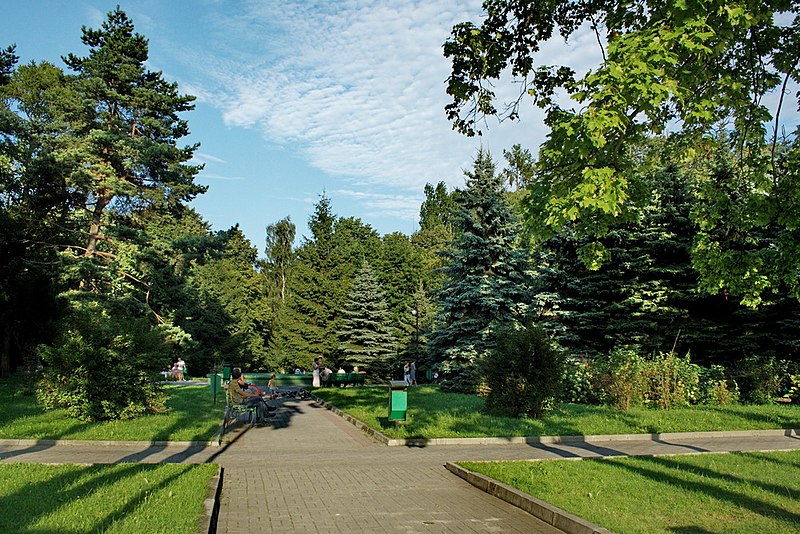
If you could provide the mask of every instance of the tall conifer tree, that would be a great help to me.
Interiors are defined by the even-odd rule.
[[[495,171],[495,166],[488,152],[480,150],[476,157],[473,170],[465,173],[467,188],[456,195],[457,207],[453,222],[456,235],[452,248],[445,254],[449,261],[444,270],[446,278],[439,295],[440,310],[437,319],[438,326],[429,339],[427,349],[432,359],[439,362],[446,379],[445,385],[452,390],[468,392],[474,391],[479,381],[477,365],[494,346],[494,334],[498,326],[508,322],[525,312],[528,300],[527,253],[516,247],[520,229],[516,218],[506,196],[501,177]]]
[[[393,339],[388,327],[390,316],[383,288],[369,263],[365,260],[348,295],[347,303],[344,309],[343,323],[341,327],[339,352],[343,363],[349,365],[356,365],[377,374],[385,374],[390,368],[390,358],[393,353]]]

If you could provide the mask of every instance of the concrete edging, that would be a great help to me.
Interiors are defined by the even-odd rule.
[[[62,446],[66,445],[79,446],[138,446],[145,445],[149,447],[217,447],[220,443],[213,441],[167,441],[159,440],[155,441],[111,440],[66,440],[60,439],[56,440],[46,439],[0,439],[0,446],[21,446],[25,447],[46,446]]]
[[[220,498],[223,482],[224,468],[218,465],[218,474],[210,479],[207,497],[204,501],[204,513],[201,517],[198,529],[199,534],[216,534],[220,505]]]
[[[449,461],[445,466],[447,470],[453,473],[479,489],[527,512],[545,522],[569,534],[610,534],[611,531],[565,511],[557,507],[496,480],[466,469]]]

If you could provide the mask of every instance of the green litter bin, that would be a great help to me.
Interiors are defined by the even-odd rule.
[[[390,382],[388,413],[388,421],[405,421],[407,413],[407,383],[404,381],[395,380]]]
[[[233,365],[231,364],[223,363],[222,366],[222,380],[226,382],[230,380],[233,367]]]

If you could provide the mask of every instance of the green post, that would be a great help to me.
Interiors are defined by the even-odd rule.
[[[388,413],[388,421],[405,421],[407,414],[407,383],[404,381],[391,381],[390,383]]]
[[[206,375],[209,379],[210,391],[213,397],[214,405],[216,402],[216,397],[221,385],[220,380],[220,375],[216,373],[212,373]]]

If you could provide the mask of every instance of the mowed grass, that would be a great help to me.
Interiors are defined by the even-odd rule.
[[[464,467],[498,480],[620,534],[637,533],[711,532],[740,533],[800,533],[800,451],[787,452],[711,454],[663,457],[633,457],[613,459],[563,460],[512,462],[459,463]]]
[[[800,405],[766,405],[696,406],[665,411],[652,409],[636,408],[624,413],[611,407],[570,404],[561,404],[549,415],[539,420],[525,418],[521,419],[490,416],[482,413],[483,400],[478,396],[440,392],[435,386],[410,387],[408,391],[408,420],[396,426],[387,420],[388,386],[366,386],[351,388],[324,388],[313,391],[317,395],[390,437],[397,438],[420,438],[487,437],[626,434],[800,428]]]
[[[176,534],[197,532],[200,518],[204,511],[203,501],[208,495],[210,479],[216,475],[218,469],[216,465],[138,464],[123,464],[84,466],[78,465],[0,464],[0,532],[17,533],[92,532],[119,533],[165,533]]]
[[[35,401],[33,395],[28,393],[14,382],[5,380],[0,383],[0,432],[0,439],[73,439],[96,440],[175,441],[210,441],[219,428],[225,407],[224,397],[218,395],[216,406],[207,386],[166,386],[169,397],[167,402],[168,414],[149,415],[126,421],[113,421],[89,423],[68,417],[63,409],[46,412]]]

